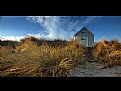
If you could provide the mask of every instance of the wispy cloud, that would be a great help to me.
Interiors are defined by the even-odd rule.
[[[60,27],[59,17],[57,16],[32,16],[28,17],[28,20],[35,23],[39,23],[41,27],[43,27],[45,31],[49,32],[47,33],[49,34],[45,37],[51,39],[55,39],[59,38],[60,39],[64,39],[65,38],[65,33],[67,35],[67,32],[64,30],[62,30],[64,29]],[[66,35],[66,39],[67,37]]]
[[[33,36],[34,36],[38,38],[56,39],[64,39],[68,40],[72,39],[73,35],[78,31],[84,26],[86,26],[92,22],[94,22],[94,23],[98,21],[98,19],[99,21],[101,17],[95,16],[26,16],[27,20],[30,22],[36,23],[40,24],[40,27],[43,27],[43,31],[39,31],[41,32],[37,34],[28,34],[26,35]],[[0,36],[2,40],[8,40],[6,39],[13,40],[19,40],[25,36]],[[3,16],[9,18],[21,17],[23,16]],[[1,17],[0,17],[1,20],[3,18]],[[1,35],[1,31],[0,29],[0,33]]]
[[[48,33],[48,35],[46,37],[50,39],[55,39],[59,38],[60,39],[64,39],[68,40],[71,39],[76,32],[80,30],[79,29],[83,27],[83,26],[87,26],[89,24],[93,21],[97,20],[98,19],[99,21],[99,18],[95,16],[30,16],[26,18],[31,22],[38,23],[39,23],[41,27],[43,27]]]

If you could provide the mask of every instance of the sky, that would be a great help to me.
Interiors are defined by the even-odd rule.
[[[109,39],[117,38],[120,42],[121,40],[121,16],[0,16],[0,39],[3,40],[16,40],[18,41],[26,36],[34,36],[38,38],[54,39],[57,39],[70,40],[73,38],[74,34],[78,32],[84,26],[95,35],[94,40],[97,41],[104,39],[111,40]]]

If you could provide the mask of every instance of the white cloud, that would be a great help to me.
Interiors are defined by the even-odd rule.
[[[102,16],[88,16],[83,22],[84,25],[86,26],[92,22],[95,23],[100,20]]]
[[[70,40],[76,32],[80,30],[83,26],[86,26],[92,22],[94,22],[94,23],[98,21],[101,17],[102,16],[88,16],[83,18],[83,16],[79,16],[82,17],[77,21],[71,25],[71,22],[70,25],[66,28],[65,28],[61,26],[63,23],[66,24],[68,20],[67,19],[70,19],[71,16],[63,16],[61,17],[66,18],[67,18],[66,20],[66,21],[62,22],[61,23],[60,18],[61,16],[31,16],[27,16],[27,20],[31,21],[29,22],[39,23],[41,27],[42,26],[44,28],[43,32],[41,32],[37,34],[26,34],[29,36],[33,36],[37,38],[55,39],[63,39]],[[25,37],[26,36],[0,36],[0,39],[3,40],[15,40],[19,41],[21,39]],[[20,16],[9,16],[9,18],[18,17],[22,17]],[[76,25],[75,32],[73,29]],[[1,30],[0,32],[1,34]]]
[[[43,38],[42,34],[38,33],[39,34],[33,34],[27,33],[27,36],[33,36],[37,38]]]
[[[25,37],[26,36],[1,36],[0,39],[3,40],[10,40],[17,41],[21,41],[19,40]]]
[[[90,23],[95,17],[87,17],[83,23],[86,25]]]
[[[41,27],[42,27],[48,32],[48,36],[47,34],[46,38],[53,39],[64,39],[68,40],[72,38],[75,33],[84,26],[86,26],[92,22],[93,21],[97,22],[95,21],[97,20],[98,22],[99,18],[100,17],[94,16],[77,16],[80,17],[78,21],[77,19],[76,22],[71,20],[71,16],[29,16],[28,18],[27,16],[27,20],[31,21],[29,22],[39,23]],[[63,17],[63,19],[66,19],[62,21],[59,20],[62,19],[61,17]],[[63,26],[64,24],[67,25],[65,29],[65,26]],[[73,19],[76,19],[76,17],[73,17]],[[44,37],[46,36],[41,36]],[[72,23],[73,22],[75,23]],[[70,24],[67,24],[68,23]]]
[[[65,32],[61,27],[60,29],[59,22],[60,24],[59,19],[59,17],[57,16],[32,16],[28,17],[28,20],[35,23],[39,23],[40,25],[44,27],[44,29],[48,31],[48,36],[47,34],[46,38],[53,39],[58,39],[56,38],[62,39],[63,38],[64,40],[65,36],[64,36],[66,32],[66,30]],[[64,32],[63,34],[63,30]]]
[[[44,34],[36,33],[38,34],[27,33],[27,35],[25,36],[0,36],[0,39],[3,40],[8,40],[21,41],[19,40],[27,36],[33,36],[37,38],[48,38],[45,36],[42,35]]]
[[[54,39],[63,39],[70,40],[76,32],[80,30],[83,26],[86,26],[92,22],[94,22],[94,23],[98,21],[101,17],[102,16],[78,16],[80,17],[79,20],[75,21],[77,22],[72,21],[71,20],[71,16],[31,16],[26,16],[28,21],[35,23],[39,23],[41,27],[45,28],[44,29],[42,33],[40,30],[40,33],[36,34],[26,34],[29,36],[33,36],[37,38],[41,38]],[[0,39],[5,40],[15,40],[19,41],[21,39],[25,37],[26,36],[0,36]],[[9,18],[18,17],[22,17],[20,16],[9,16]],[[61,17],[64,17],[62,18],[65,19],[66,19],[66,21],[64,20],[63,20],[63,22],[59,19],[61,19]],[[70,22],[68,22],[68,19],[70,19],[71,23]],[[67,24],[68,26],[67,28],[67,25],[65,29],[65,25]],[[74,16],[73,19],[76,19]],[[68,24],[66,23],[69,23],[70,24]],[[71,22],[73,22],[75,23],[73,23]]]

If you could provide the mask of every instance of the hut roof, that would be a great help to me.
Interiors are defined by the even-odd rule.
[[[81,31],[85,30],[89,33],[94,36],[95,35],[91,32],[84,26],[81,30],[77,32],[74,36],[77,36],[80,32],[81,34]]]

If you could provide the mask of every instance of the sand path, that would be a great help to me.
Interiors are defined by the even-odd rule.
[[[93,62],[88,62],[83,65],[79,65],[79,66],[74,68],[70,70],[70,76],[73,77],[121,77],[121,66],[116,66],[109,68],[104,68],[103,64],[101,64]]]

